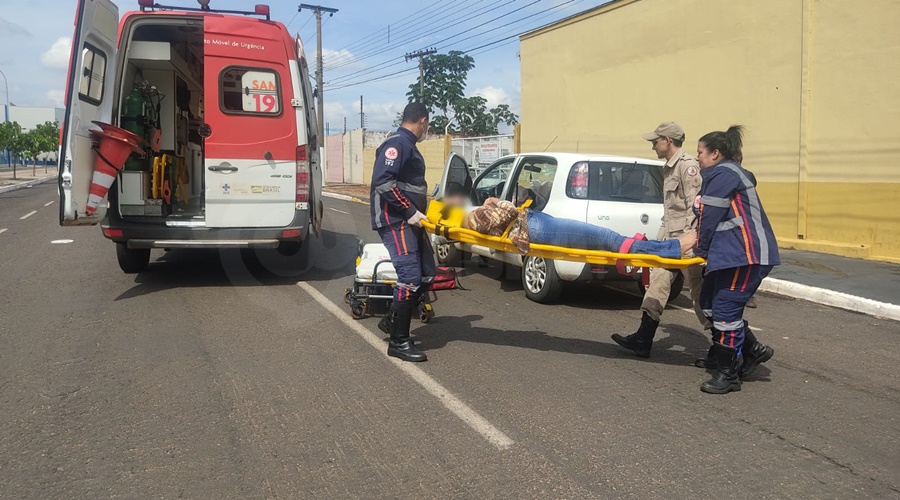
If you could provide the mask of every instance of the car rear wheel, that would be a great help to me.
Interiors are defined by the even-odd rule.
[[[562,289],[562,283],[555,270],[554,261],[536,257],[526,257],[522,270],[522,282],[527,298],[538,303],[550,303],[556,300],[560,296]]]
[[[445,238],[441,236],[436,236],[433,241],[435,254],[439,264],[447,266],[456,266],[460,257],[459,253],[454,244],[450,242]]]
[[[151,249],[130,249],[123,243],[117,243],[116,246],[117,261],[122,271],[128,274],[133,274],[142,272],[148,267]]]

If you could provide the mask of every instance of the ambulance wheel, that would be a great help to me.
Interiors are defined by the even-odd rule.
[[[280,241],[277,248],[277,253],[282,256],[296,259],[296,263],[302,267],[306,267],[308,263],[310,250],[310,239],[308,238],[304,242],[290,241]]]
[[[672,284],[667,302],[672,302],[679,296],[684,289],[684,284],[685,278],[683,273],[679,272]],[[637,280],[637,285],[641,296],[645,295],[647,288],[643,285],[642,280]]]
[[[148,267],[151,249],[131,249],[122,243],[117,243],[116,246],[117,261],[122,271],[128,274],[133,274],[142,272]]]
[[[550,303],[556,300],[560,295],[562,291],[562,283],[555,270],[555,266],[553,260],[546,260],[542,258],[529,256],[525,258],[522,270],[522,283],[525,290],[526,297],[530,300],[540,303]]]

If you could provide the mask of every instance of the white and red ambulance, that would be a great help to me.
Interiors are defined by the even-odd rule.
[[[152,248],[275,248],[284,254],[307,258],[310,232],[318,234],[322,221],[321,178],[317,124],[308,69],[301,42],[290,35],[283,24],[269,20],[269,7],[258,4],[251,12],[218,11],[203,0],[199,8],[165,7],[148,0],[138,0],[139,11],[126,13],[120,20],[117,6],[111,0],[78,0],[66,100],[66,117],[61,129],[59,187],[61,225],[101,225],[104,236],[116,243],[119,264],[124,272],[140,272],[147,267]],[[147,139],[145,155],[134,154],[125,164],[99,207],[88,207],[97,150],[96,122],[119,126]]]

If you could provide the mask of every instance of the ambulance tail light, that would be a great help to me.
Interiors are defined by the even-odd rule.
[[[570,172],[566,188],[566,193],[568,197],[578,199],[588,199],[589,166],[588,162],[579,162],[574,164]]]
[[[296,203],[305,203],[309,201],[310,185],[309,163],[307,156],[307,145],[302,145],[297,147],[296,154]]]

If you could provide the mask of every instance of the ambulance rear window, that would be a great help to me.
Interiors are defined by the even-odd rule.
[[[226,113],[235,114],[247,114],[267,116],[277,116],[281,114],[281,88],[277,72],[269,69],[237,67],[228,67],[221,73],[220,82],[220,102],[222,110]]]

